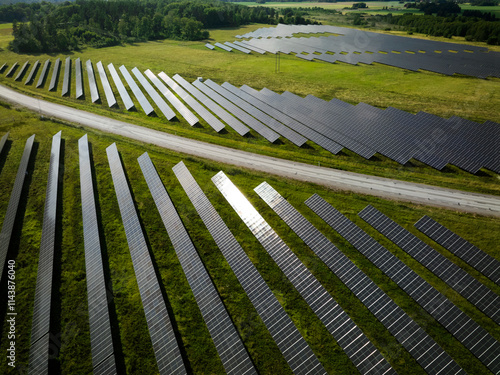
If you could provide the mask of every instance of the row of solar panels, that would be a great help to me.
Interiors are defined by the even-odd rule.
[[[403,165],[414,159],[441,171],[449,163],[473,174],[484,168],[500,173],[500,160],[498,156],[496,140],[500,138],[500,125],[490,121],[480,124],[457,117],[445,119],[423,112],[412,114],[390,107],[384,110],[362,103],[354,106],[336,99],[326,102],[310,95],[304,99],[286,91],[282,96],[267,89],[257,91],[245,85],[238,88],[226,82],[221,86],[210,80],[189,82],[177,74],[171,78],[163,72],[156,75],[149,69],[142,73],[135,67],[132,72],[151,99],[169,121],[177,116],[167,102],[192,126],[199,122],[197,115],[218,132],[225,128],[224,122],[240,135],[245,136],[252,130],[271,142],[277,142],[281,136],[300,148],[309,140],[335,155],[345,148],[367,159],[379,153]],[[124,65],[119,70],[146,114],[151,114],[154,110],[148,99]],[[135,105],[112,63],[107,67],[127,109],[131,109]],[[109,105],[113,105],[117,102],[103,66],[100,61],[97,66]],[[99,97],[90,59],[86,65],[93,97]],[[81,86],[80,61],[76,59],[77,95]],[[55,66],[53,76],[57,74]]]
[[[429,374],[461,374],[465,372],[434,340],[348,258],[273,188],[265,182],[253,189],[360,300]],[[395,374],[389,363],[225,174],[219,171],[212,181],[315,313],[362,374]],[[391,279],[444,327],[494,373],[500,372],[500,343],[465,313],[374,239],[316,194],[304,202],[309,207]],[[228,228],[183,163],[174,166],[173,171],[246,292],[294,373],[299,374],[321,374],[325,370]],[[228,373],[237,374],[256,373],[254,366],[151,160],[146,152],[138,158],[140,167],[225,369]],[[117,147],[114,143],[106,149],[116,194],[150,334],[160,374],[186,373],[185,367],[139,220]],[[83,136],[79,141],[82,201],[92,354],[95,373],[116,373],[112,339],[106,296],[87,137]],[[431,247],[373,207],[368,206],[358,214],[361,218],[427,268],[494,321],[500,324],[500,297]],[[48,373],[48,340],[40,340],[49,324],[51,284],[46,272],[51,270],[54,245],[50,240],[58,223],[54,213],[57,197],[58,155],[61,145],[61,132],[53,140],[35,300],[30,358],[30,368],[38,373]],[[418,229],[500,285],[500,262],[496,260],[425,215],[415,225]],[[0,251],[3,270],[22,188],[34,136],[28,138],[0,235],[3,240]],[[0,154],[8,134],[0,140]],[[39,295],[49,299],[49,303],[39,301]]]

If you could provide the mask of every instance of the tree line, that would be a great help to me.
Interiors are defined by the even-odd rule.
[[[164,39],[196,40],[209,38],[208,28],[231,26],[235,27],[253,22],[266,24],[289,23],[311,23],[299,11],[287,9],[280,13],[269,7],[250,7],[218,1],[197,0],[189,1],[167,0],[117,0],[113,1],[95,0],[77,0],[73,2],[66,2],[58,4],[48,3],[17,4],[0,7],[0,22],[13,22],[13,32],[14,38],[9,47],[16,52],[63,52],[78,49],[85,45],[96,47],[104,47],[129,42]]]

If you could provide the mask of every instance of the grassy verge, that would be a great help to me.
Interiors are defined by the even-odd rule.
[[[324,233],[427,331],[470,374],[487,374],[487,370],[458,342],[375,267],[312,213],[302,202],[314,193],[318,193],[371,234],[500,340],[497,325],[429,272],[365,224],[356,214],[370,203],[424,240],[430,241],[411,226],[425,213],[453,230],[499,260],[500,220],[410,204],[401,204],[372,197],[332,191],[322,187],[261,174],[175,153],[108,134],[41,120],[27,112],[0,107],[0,136],[10,129],[9,141],[0,158],[0,192],[5,199],[0,200],[0,218],[4,217],[25,141],[31,134],[36,134],[35,153],[28,171],[28,185],[20,206],[25,219],[17,222],[14,237],[16,248],[7,257],[17,261],[17,371],[27,366],[32,312],[51,140],[52,135],[62,129],[63,143],[61,198],[58,221],[58,245],[56,251],[56,292],[59,300],[55,313],[59,326],[54,334],[54,356],[60,373],[90,373],[91,366],[80,195],[77,140],[88,132],[96,178],[99,222],[103,237],[104,259],[110,283],[120,343],[119,360],[127,374],[151,374],[156,372],[153,351],[147,335],[147,330],[105,151],[112,142],[117,143],[156,267],[159,273],[189,365],[194,373],[220,373],[222,368],[214,347],[136,160],[143,152],[148,151],[253,360],[261,373],[290,373],[265,327],[207,231],[171,170],[172,166],[183,160],[304,336],[327,370],[332,373],[351,374],[356,371],[349,360],[209,179],[221,169],[225,172],[381,351],[400,374],[425,374],[409,355],[373,316],[304,244],[283,223],[252,190],[263,181],[267,181]],[[434,243],[437,249],[498,293],[500,288]],[[3,360],[0,366],[0,373],[13,373]],[[1,340],[0,348],[5,352],[7,340]],[[6,324],[2,323],[2,337],[6,336]],[[5,309],[0,314],[5,323]]]

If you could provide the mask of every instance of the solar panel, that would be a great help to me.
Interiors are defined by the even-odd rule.
[[[124,77],[130,88],[134,94],[139,103],[147,115],[149,115],[154,112],[153,108],[140,89],[135,82],[130,74],[127,70],[123,64],[119,69]]]
[[[24,74],[29,63],[29,61],[26,61],[21,68],[18,73],[16,77],[15,76],[15,81],[21,80],[21,79]]]
[[[451,287],[466,298],[473,304],[496,322],[500,323],[500,297],[484,285],[471,276],[466,272],[421,240],[370,205],[359,213],[360,217],[414,258],[444,281]]]
[[[18,62],[15,62],[6,74],[6,77],[10,77],[14,72],[18,65]]]
[[[9,248],[12,233],[24,182],[27,168],[34,140],[35,136],[33,134],[26,142],[25,146],[12,191],[9,200],[6,213],[4,218],[0,235],[1,240],[0,243],[0,282],[2,279],[7,255]]]
[[[76,99],[82,98],[83,94],[83,81],[82,70],[82,66],[80,58],[77,58],[75,62],[75,87],[76,85],[75,94]]]
[[[89,83],[90,90],[92,103],[98,102],[100,98],[95,78],[93,67],[90,59],[86,61],[86,66]]]
[[[3,73],[4,69],[6,69],[7,65],[7,63],[4,63],[0,68],[0,73]]]
[[[216,348],[220,358],[227,373],[234,374],[244,374],[257,373],[252,362],[211,279],[176,210],[148,154],[144,153],[138,159],[142,171],[175,251],[180,262]]]
[[[33,66],[25,82],[25,85],[27,85],[31,83],[34,79],[35,74],[40,64],[39,60],[37,60],[33,65]]]
[[[212,50],[214,50],[214,46],[209,43],[206,43],[205,46],[206,47]]]
[[[500,262],[465,240],[461,237],[437,222],[427,216],[423,216],[415,225],[417,229],[448,250],[488,277],[498,285],[500,285]]]
[[[169,121],[176,117],[176,115],[174,112],[163,99],[153,87],[135,66],[132,71],[141,84],[152,99],[160,110],[165,116]]]
[[[348,258],[273,188],[266,181],[253,189],[311,249],[361,301],[408,351],[426,371],[430,362],[435,364],[427,373],[431,374],[443,373],[454,374],[465,374],[464,370],[421,328]]]
[[[249,54],[251,51],[248,49],[243,47],[229,42],[225,42],[224,44],[229,47],[233,49],[235,49],[244,53]]]
[[[288,247],[232,182],[227,177],[222,171],[211,178],[214,183],[247,226],[308,304],[360,372],[366,374],[371,372],[380,374],[395,373],[386,360],[338,304],[334,300],[328,292]]]
[[[221,95],[198,80],[191,83],[197,88],[231,113],[270,142],[276,142],[279,138],[279,134],[269,128],[239,108]]]
[[[1,155],[4,145],[5,145],[10,132],[6,132],[8,133],[4,134],[0,140],[0,153]]]
[[[67,56],[65,63],[64,75],[63,80],[63,86],[61,96],[69,95],[70,85],[71,64],[71,58]]]
[[[57,82],[59,74],[60,66],[61,62],[59,58],[57,58],[54,64],[54,67],[52,73],[51,79],[48,90],[50,91],[58,89],[57,88]]]
[[[162,294],[159,283],[135,207],[116,145],[114,143],[106,149],[115,190],[126,235],[142,302],[149,332],[155,354],[159,374],[184,374],[186,371]]]
[[[53,138],[51,152],[44,210],[38,267],[34,301],[33,314],[31,330],[31,338],[30,357],[39,357],[32,365],[30,362],[30,372],[32,372],[33,366],[38,367],[39,362],[45,368],[44,373],[48,373],[49,343],[46,339],[43,341],[44,345],[33,345],[39,340],[50,333],[50,326],[53,272],[54,262],[55,238],[57,219],[57,208],[58,184],[61,143],[61,130]],[[35,354],[31,351],[42,352]]]
[[[153,83],[158,89],[184,118],[188,123],[192,126],[198,123],[198,119],[178,98],[159,80],[153,72],[148,69],[144,72],[150,79]]]
[[[104,68],[101,61],[99,61],[96,65],[98,70],[101,81],[105,94],[108,105],[109,108],[113,107],[117,103],[112,89],[109,82]]]
[[[212,205],[182,161],[172,168],[174,172],[186,193],[242,286],[253,305],[256,309],[294,374],[313,374],[324,373],[324,370],[312,351],[259,273],[218,213]]]
[[[106,281],[104,275],[103,262],[99,237],[99,233],[92,175],[91,164],[87,135],[85,135],[78,140],[79,150],[79,157],[82,215],[82,219],[84,240],[89,319],[92,360],[94,373],[102,373],[101,368],[103,362],[107,362],[106,366],[106,372],[117,373],[114,351],[107,297]]]
[[[36,85],[36,88],[39,88],[44,82],[46,76],[48,72],[50,64],[50,59],[46,60],[42,69],[40,76]]]
[[[232,50],[231,48],[222,44],[218,42],[214,44],[216,46],[226,51],[231,52]]]
[[[249,128],[243,124],[238,120],[196,88],[180,76],[177,73],[173,78],[196,98],[221,119],[224,121],[239,134],[243,136],[249,133]]]
[[[134,107],[134,104],[128,93],[121,80],[117,72],[112,63],[108,64],[108,70],[109,70],[111,75],[118,90],[121,98],[123,102],[126,109],[129,110]]]
[[[50,333],[47,333],[37,341],[31,345],[29,355],[29,374],[41,374],[41,375],[49,373],[49,353],[48,349],[50,345]]]
[[[500,343],[461,310],[401,261],[356,225],[316,194],[308,199],[305,203],[329,225],[364,255],[440,323],[469,350],[487,367],[494,373],[500,371]]]
[[[242,99],[231,91],[230,88],[221,87],[211,80],[206,80],[205,84],[220,94],[264,124],[290,141],[300,147],[308,140],[306,138],[276,120],[248,102]]]

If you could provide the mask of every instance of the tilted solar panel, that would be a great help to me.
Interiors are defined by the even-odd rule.
[[[18,65],[18,62],[15,62],[7,72],[6,75],[6,77],[10,77],[14,72]]]
[[[78,140],[79,152],[80,182],[81,190],[82,219],[85,253],[86,274],[87,286],[89,319],[92,362],[95,374],[104,372],[102,364],[106,362],[106,372],[117,373],[113,344],[107,296],[106,280],[105,280],[98,226],[90,157],[87,135],[85,135]]]
[[[146,79],[140,71],[135,67],[132,70],[132,71],[143,87],[154,102],[160,110],[165,116],[169,121],[176,117],[175,113],[168,105],[153,87]]]
[[[8,133],[4,134],[0,140],[0,153],[1,155],[4,145],[5,145],[10,132],[6,132]]]
[[[26,61],[21,68],[18,73],[16,77],[15,76],[15,81],[21,80],[29,64],[29,61]]]
[[[322,322],[359,371],[364,374],[377,374],[396,373],[385,359],[339,305],[335,301],[328,292],[289,248],[232,182],[227,177],[222,171],[211,178],[219,190],[265,249]]]
[[[235,49],[241,52],[248,54],[251,52],[250,50],[241,46],[237,45],[234,44],[229,42],[225,42],[224,44],[229,47],[233,49]]]
[[[27,168],[30,157],[35,135],[32,135],[26,142],[20,164],[16,176],[4,219],[2,224],[2,228],[0,232],[0,282],[2,279],[7,255],[17,212],[24,182]],[[5,134],[2,139],[6,139]]]
[[[212,50],[214,50],[214,46],[209,43],[206,43],[205,46],[206,47]]]
[[[414,226],[420,231],[457,256],[482,273],[493,281],[500,286],[500,262],[473,245],[461,237],[437,222],[427,216],[423,216]]]
[[[82,66],[80,58],[77,58],[75,62],[75,96],[77,100],[83,96],[83,83]]]
[[[124,105],[127,110],[131,110],[134,106],[134,104],[128,93],[121,80],[115,68],[111,62],[109,65],[108,63],[108,71],[109,69],[111,75],[118,90],[121,98]]]
[[[109,108],[113,107],[117,103],[112,89],[106,74],[105,70],[101,61],[99,61],[96,65],[98,70],[101,81],[105,94],[108,105]]]
[[[134,94],[136,98],[146,114],[149,115],[155,111],[143,93],[137,85],[128,71],[124,65],[123,65],[119,68],[127,83]]]
[[[61,96],[69,95],[70,85],[71,64],[71,58],[67,56],[65,63],[63,80],[63,84]]]
[[[43,339],[43,345],[33,345],[38,341],[50,333],[53,270],[54,266],[55,238],[57,219],[57,207],[59,167],[61,144],[61,132],[58,132],[53,138],[51,152],[44,210],[38,267],[34,301],[33,314],[31,329],[30,365],[30,373],[33,373],[33,367],[43,366],[44,371],[37,371],[37,373],[48,373],[49,349],[49,340]]]
[[[369,205],[358,214],[364,220],[435,274],[487,315],[496,322],[500,324],[500,297],[462,269],[421,240],[373,207]]]
[[[226,51],[230,52],[233,50],[230,47],[226,46],[225,45],[218,42],[214,44],[216,46]]]
[[[40,64],[39,60],[37,60],[33,65],[33,66],[25,82],[25,85],[27,85],[31,83],[34,79],[34,76]]]
[[[334,208],[322,198],[316,194],[308,199],[305,203],[329,225],[364,255],[376,266],[390,278],[451,333],[487,367],[494,373],[500,371],[500,343],[486,331],[432,286],[355,224]]]
[[[87,77],[88,75],[88,77],[92,103],[98,102],[100,98],[95,78],[94,70],[90,59],[86,61]]]
[[[144,153],[137,159],[168,234],[200,310],[227,374],[256,374],[256,370],[226,309],[214,285],[171,200],[148,154]]]
[[[59,58],[57,59],[56,59],[52,73],[51,79],[48,90],[50,91],[55,90],[57,90],[57,84],[60,68],[60,66],[61,62]]]
[[[126,236],[143,306],[147,324],[155,355],[159,373],[167,375],[174,374],[185,374],[186,370],[167,310],[158,279],[141,226],[116,145],[114,142],[106,151]]]
[[[275,190],[266,181],[253,189],[318,256],[382,323],[429,374],[465,374],[464,370],[421,328],[346,256]],[[427,370],[428,364],[437,362],[439,364]]]
[[[50,64],[50,59],[47,59],[44,64],[43,68],[37,83],[35,88],[39,88],[44,82],[48,72]]]
[[[278,301],[225,223],[212,205],[182,161],[172,168],[174,172],[186,193],[233,271],[238,279],[250,300],[256,309],[294,374],[313,374],[324,373],[324,370],[316,357]]]

